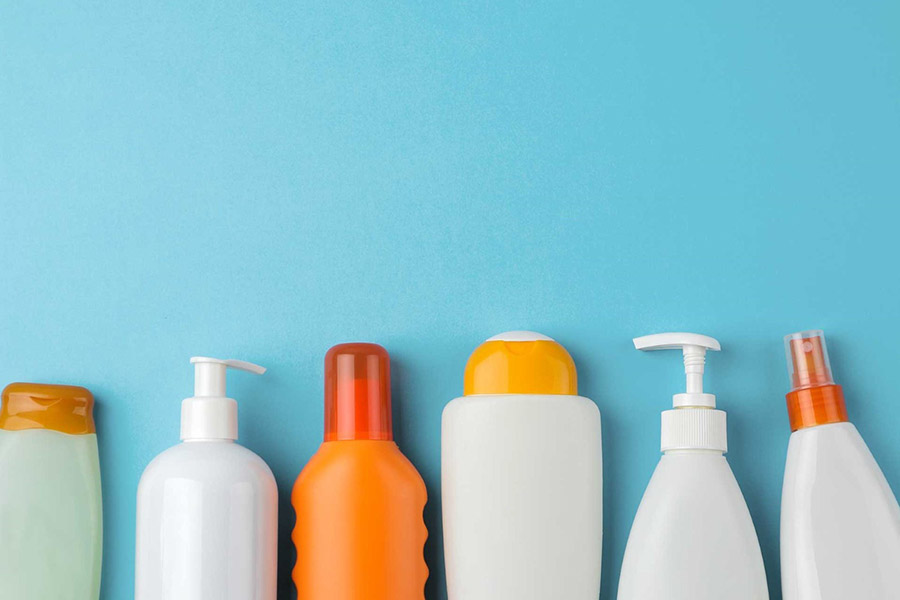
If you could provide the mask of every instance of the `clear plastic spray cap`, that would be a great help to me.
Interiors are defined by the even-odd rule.
[[[842,388],[834,382],[823,331],[819,330],[809,330],[787,335],[784,339],[789,373],[791,381],[791,390],[786,396],[789,419],[792,431],[811,427],[848,421]]]
[[[832,373],[823,330],[810,330],[796,333],[785,336],[785,344],[789,373],[793,390],[834,384]]]

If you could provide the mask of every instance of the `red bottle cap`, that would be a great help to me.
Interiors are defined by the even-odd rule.
[[[369,343],[347,343],[334,346],[327,353],[325,359],[325,441],[354,440],[392,440],[391,394],[390,389],[390,360],[388,352],[380,345]]]

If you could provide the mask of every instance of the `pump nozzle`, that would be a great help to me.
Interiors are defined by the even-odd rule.
[[[708,336],[689,333],[662,333],[633,339],[636,350],[647,350],[682,349],[686,379],[686,392],[672,396],[674,409],[662,412],[661,451],[666,452],[680,450],[708,450],[727,452],[727,429],[725,411],[715,410],[716,400],[714,395],[703,392],[703,378],[706,351],[711,350],[717,351],[721,349],[718,341]]]
[[[265,368],[255,364],[235,359],[219,359],[199,356],[189,359],[195,368],[194,396],[183,401],[182,406],[181,439],[186,440],[196,439],[233,440],[237,439],[237,404],[235,400],[226,396],[226,373],[228,368],[234,368],[260,375],[266,372]]]
[[[686,378],[686,393],[673,395],[673,404],[676,408],[689,406],[715,408],[715,395],[703,393],[703,376],[705,364],[705,357],[707,350],[717,351],[721,350],[719,342],[713,338],[698,334],[674,332],[649,335],[633,339],[636,350],[658,350],[681,349],[683,353]]]
[[[195,365],[195,376],[194,397],[224,397],[226,393],[226,374],[227,368],[233,368],[260,375],[266,373],[266,368],[252,363],[235,359],[218,359],[206,357],[196,356],[190,359],[191,363]]]

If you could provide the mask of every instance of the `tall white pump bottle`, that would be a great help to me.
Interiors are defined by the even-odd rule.
[[[275,600],[277,557],[277,488],[272,472],[260,457],[237,443],[237,402],[226,396],[226,369],[234,368],[258,374],[265,373],[264,368],[242,361],[195,357],[190,360],[195,366],[195,396],[182,402],[181,443],[161,453],[146,468],[138,486],[135,600]]]
[[[702,391],[706,350],[720,350],[719,342],[710,337],[687,333],[666,333],[634,339],[635,347],[640,350],[680,349],[683,353],[688,392],[673,396],[674,409],[662,413],[661,459],[653,475],[637,512],[627,544],[618,589],[618,600],[768,600],[767,582],[759,544],[747,505],[724,454],[727,450],[726,417],[724,411],[716,410],[715,396]]]
[[[785,340],[792,385],[787,401],[792,432],[789,443],[783,490],[781,522],[781,556],[783,596],[785,600],[883,600],[900,598],[900,507],[885,477],[859,432],[848,419],[842,388],[834,382],[822,330],[790,334]]]
[[[602,532],[602,470],[601,421],[598,407],[590,400],[577,394],[576,366],[566,349],[551,338],[532,332],[517,331],[498,335],[486,341],[472,354],[466,366],[464,396],[449,402],[442,415],[442,486],[444,543],[449,600],[597,600],[600,589]]]

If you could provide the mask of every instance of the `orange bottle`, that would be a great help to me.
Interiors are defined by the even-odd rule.
[[[354,343],[337,345],[329,350],[325,359],[325,441],[300,474],[293,489],[292,500],[297,519],[292,537],[298,553],[293,575],[299,600],[423,600],[428,571],[424,558],[424,545],[428,534],[422,516],[428,495],[422,478],[393,440],[391,412],[389,356],[385,349],[375,344]]]

